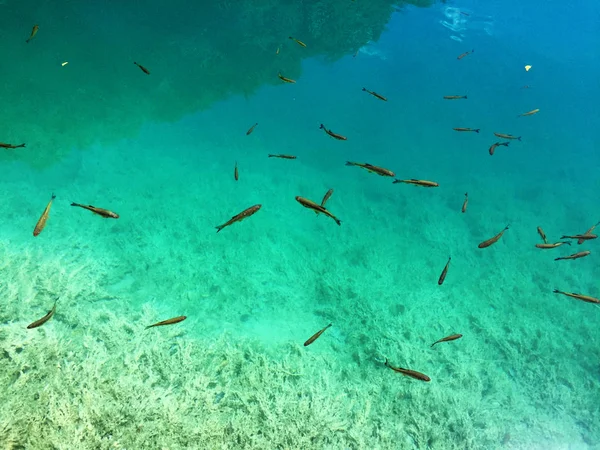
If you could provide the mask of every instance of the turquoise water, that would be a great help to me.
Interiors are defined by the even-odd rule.
[[[26,144],[26,148],[0,149],[2,209],[0,307],[0,444],[14,449],[236,449],[240,448],[307,449],[577,449],[600,448],[600,375],[599,306],[552,293],[554,289],[599,297],[597,239],[540,251],[539,225],[554,243],[564,234],[581,234],[599,221],[600,158],[598,154],[600,10],[596,4],[521,3],[400,5],[379,2],[225,3],[200,8],[183,1],[156,8],[45,2],[33,6],[0,1],[8,26],[1,28],[3,127],[0,143]],[[391,169],[398,178],[436,181],[439,188],[412,187],[345,164],[349,160]],[[335,189],[326,206],[342,223],[303,208],[294,198],[299,195],[319,203],[329,188]],[[118,212],[120,219],[105,219],[69,205],[74,201]],[[255,203],[263,205],[257,213],[216,233],[216,227]],[[45,229],[35,238],[32,231],[52,193],[56,194]],[[523,136],[489,156],[496,132]],[[405,376],[384,366],[389,364],[427,374],[430,383]],[[55,315],[38,329],[25,328],[48,312],[58,298]],[[185,314],[182,323],[145,330],[148,325]],[[480,250],[477,245],[510,225],[497,243]],[[334,324],[308,347],[302,343],[329,323]],[[586,249],[592,254],[576,260],[554,260]],[[321,123],[348,140],[334,140],[318,128]],[[433,341],[457,333],[463,338],[431,347]],[[437,280],[450,256],[451,263],[443,286]],[[32,24],[40,23],[39,33],[26,45]],[[268,158],[268,154],[294,154],[295,160]],[[386,103],[362,91],[363,87],[387,97]],[[453,131],[454,126],[482,129],[479,133]],[[444,95],[467,95],[467,100],[443,100]],[[465,191],[470,199],[466,213],[461,213]],[[133,65],[133,60],[149,68],[149,76]],[[289,34],[306,43],[306,49],[288,39]],[[293,84],[280,82],[278,73],[297,81]],[[517,116],[539,107],[535,116]]]

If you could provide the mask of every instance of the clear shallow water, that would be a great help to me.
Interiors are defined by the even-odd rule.
[[[460,35],[439,23],[447,19],[448,5],[403,9],[392,16],[381,38],[364,32],[362,45],[336,55],[329,44],[317,44],[321,27],[295,35],[308,43],[305,50],[291,42],[281,19],[271,21],[281,36],[267,54],[242,52],[238,61],[215,57],[197,66],[193,55],[217,48],[226,56],[239,43],[269,46],[275,31],[243,41],[203,32],[189,5],[177,4],[169,13],[189,27],[151,27],[158,22],[148,11],[133,23],[134,10],[119,14],[106,8],[69,11],[80,20],[39,35],[23,50],[21,25],[4,50],[16,70],[6,77],[4,92],[15,97],[1,113],[14,124],[2,142],[27,142],[27,148],[3,151],[2,306],[3,392],[0,441],[12,448],[599,448],[598,307],[551,293],[554,288],[599,297],[597,242],[541,252],[536,227],[541,225],[552,242],[563,234],[584,232],[597,221],[600,158],[596,154],[598,111],[591,106],[599,96],[597,30],[586,24],[599,14],[595,5],[579,9],[492,4],[481,11],[473,5],[451,5],[469,13]],[[404,186],[344,164],[346,160],[373,163],[393,170],[398,177],[437,180],[439,189]],[[327,207],[343,221],[341,226],[296,204],[297,194],[318,201],[329,188],[335,188]],[[255,86],[231,90],[260,60],[290,58],[274,64],[269,79],[257,68]],[[68,205],[72,200],[118,211],[118,221],[105,220]],[[46,230],[36,239],[30,234],[52,191],[57,195]],[[216,234],[214,227],[257,202],[263,205],[257,214]],[[382,365],[386,357],[391,364],[427,373],[430,384],[399,375]],[[524,136],[489,157],[494,131]],[[24,328],[50,309],[58,296],[57,315],[37,330]],[[189,318],[181,324],[144,331],[145,325],[183,314]],[[477,245],[510,224],[510,230],[492,247],[478,250]],[[572,262],[553,259],[585,248],[592,255]],[[301,343],[331,321],[334,325],[308,348]],[[336,142],[318,129],[321,122],[349,140]],[[430,348],[435,339],[461,332],[463,339]],[[453,260],[443,287],[436,282],[449,255]],[[292,85],[273,82],[279,70],[298,81]],[[297,161],[269,159],[268,153],[294,154]],[[384,103],[361,91],[365,86],[389,99]],[[453,132],[452,127],[482,128],[479,134]],[[149,77],[130,63],[135,59],[149,67]],[[468,100],[444,101],[442,95],[468,95]],[[465,191],[469,193],[469,211],[460,213]],[[228,16],[242,29],[246,15]],[[312,59],[299,52],[321,45]],[[455,57],[472,48],[475,53],[459,61]],[[205,29],[217,30],[220,24],[206,20]],[[536,107],[539,115],[516,117]],[[256,121],[259,125],[249,137],[244,133]],[[50,9],[42,4],[34,21]],[[232,179],[236,160],[241,179]]]

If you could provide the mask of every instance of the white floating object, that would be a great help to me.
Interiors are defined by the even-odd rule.
[[[66,61],[62,63],[61,66],[63,66],[63,67],[67,65],[68,63],[69,65],[68,61]]]
[[[525,65],[525,67],[524,67],[526,71],[528,71],[533,67],[530,65]]]

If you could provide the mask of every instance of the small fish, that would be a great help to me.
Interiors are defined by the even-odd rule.
[[[29,43],[36,35],[39,29],[39,25],[34,25],[32,29],[32,31],[29,38],[26,41],[26,43]]]
[[[449,257],[447,262],[438,280],[438,285],[442,285],[444,283],[449,267],[451,261],[451,257]]]
[[[279,72],[278,76],[281,80],[287,83],[296,83],[296,81],[295,80],[282,76]]]
[[[278,55],[280,52],[280,48],[278,47],[276,51],[276,55]]]
[[[235,162],[234,171],[234,180],[237,181],[239,180],[239,175],[237,161]]]
[[[502,231],[495,236],[485,241],[481,242],[478,246],[480,249],[488,247],[495,243],[501,238],[505,231],[509,229],[509,228],[508,224]]]
[[[362,91],[366,92],[375,97],[383,101],[387,101],[387,98],[386,98],[379,94],[373,91],[371,91],[363,87],[362,90]]]
[[[449,100],[466,99],[467,99],[467,97],[466,95],[462,96],[458,95],[451,95],[447,96],[444,96],[443,99]]]
[[[508,147],[510,143],[511,142],[498,142],[496,143],[495,143],[490,147],[488,151],[490,155],[493,155],[497,147],[502,146]]]
[[[526,85],[521,87],[523,88],[521,89],[529,89],[530,87],[530,85]]]
[[[600,225],[600,222],[598,222],[589,229],[582,235],[585,236],[592,236],[592,233],[597,226]],[[581,244],[586,240],[582,238],[580,238],[577,243],[580,245]]]
[[[475,50],[470,50],[472,51],[467,51],[461,54],[456,58],[459,60],[460,60],[469,55],[475,52],[473,51]]]
[[[31,329],[36,328],[43,325],[44,324],[53,316],[56,310],[56,307],[57,299],[54,304],[52,309],[43,317],[33,322],[27,326],[27,329]]]
[[[543,229],[539,226],[537,227],[537,231],[540,236],[544,242],[545,243],[547,243],[547,238],[545,233]]]
[[[466,128],[458,127],[460,128],[454,128],[452,129],[458,132],[474,132],[479,133],[480,131],[480,129]]]
[[[239,222],[252,215],[256,213],[260,209],[262,205],[258,204],[246,209],[240,213],[234,216],[229,220],[225,223],[221,225],[216,227],[217,233],[236,222]]]
[[[465,12],[462,11],[459,13],[465,16],[469,16],[471,15]]]
[[[145,67],[141,65],[136,62],[133,63],[140,68],[145,74],[150,75],[150,74],[149,70],[145,68]]]
[[[24,143],[17,145],[2,143],[0,143],[0,148],[13,149],[19,148],[23,148],[27,145]]]
[[[578,240],[578,244],[580,244],[587,240],[592,240],[597,238],[599,236],[592,234],[581,234],[577,235],[574,235],[570,236],[564,235],[559,239],[576,239]]]
[[[312,201],[302,197],[296,196],[295,198],[300,204],[306,208],[322,213],[331,218],[339,225],[341,225],[341,221],[330,212],[328,210]]]
[[[600,299],[595,298],[590,296],[574,293],[570,293],[562,291],[557,290],[559,289],[554,289],[553,292],[559,294],[560,294],[586,302],[598,304],[600,304]]]
[[[343,141],[347,140],[347,138],[339,134],[335,133],[328,129],[322,124],[320,124],[320,129],[322,129],[330,136],[338,140],[343,140]]]
[[[294,41],[299,45],[305,48],[306,48],[306,44],[303,42],[291,36],[289,36],[289,39]]]
[[[513,140],[517,140],[521,141],[521,136],[519,136],[519,137],[508,134],[506,134],[494,132],[494,135],[497,137],[504,139]]]
[[[567,241],[560,241],[562,242],[550,243],[536,244],[535,247],[541,249],[551,249],[556,248],[562,245],[571,245],[571,243]]]
[[[430,377],[422,373],[415,371],[399,367],[395,367],[389,364],[387,357],[385,360],[385,365],[396,372],[397,372],[415,379],[427,382],[431,381]]]
[[[108,210],[102,208],[98,208],[91,205],[85,205],[72,202],[70,206],[79,207],[88,210],[104,218],[109,218],[118,219],[119,215],[118,214]]]
[[[448,336],[438,340],[439,341],[434,342],[431,346],[432,347],[439,343],[452,341],[455,340],[460,339],[462,336],[462,334],[454,334],[449,336]]]
[[[568,256],[555,258],[555,261],[562,260],[573,260],[581,258],[588,256],[591,252],[589,251],[582,251]]]
[[[316,333],[312,336],[306,341],[305,340],[304,345],[305,347],[311,344],[323,334],[328,328],[332,326],[332,322],[325,327]]]
[[[541,110],[537,109],[535,109],[528,112],[524,113],[523,113],[517,116],[519,117],[526,116],[530,116],[535,114],[539,112]]]
[[[463,213],[465,213],[467,209],[468,203],[468,193],[465,193],[465,199],[462,206],[461,211]]]
[[[184,321],[187,317],[188,316],[180,316],[158,322],[154,324],[147,326],[146,325],[146,329],[153,327],[155,327],[174,324]]]
[[[332,195],[334,191],[333,189],[329,189],[326,193],[323,198],[320,206],[324,208],[325,208],[326,203]]]
[[[394,177],[395,173],[388,169],[372,165],[368,163],[359,163],[355,162],[347,161],[345,165],[348,166],[356,166],[364,169],[371,173],[375,173],[381,176],[385,176]]]
[[[42,231],[46,225],[47,219],[48,221],[50,209],[53,201],[56,197],[53,193],[51,199],[48,203],[43,212],[41,216],[36,224],[33,232],[33,236],[38,236]]]
[[[400,183],[410,184],[418,186],[427,187],[429,188],[434,187],[439,187],[439,184],[436,182],[426,180],[410,179],[403,180],[397,179],[393,180],[393,184]]]
[[[247,130],[246,135],[250,135],[254,130],[255,128],[258,124],[259,123],[256,123],[253,125]]]
[[[289,159],[290,160],[297,159],[297,157],[293,155],[281,154],[269,154],[268,157],[271,158]]]
[[[357,49],[353,55],[354,59],[358,54],[360,49]]]

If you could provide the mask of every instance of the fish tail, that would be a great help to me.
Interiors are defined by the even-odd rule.
[[[554,288],[553,293],[560,293],[562,292],[557,289],[555,289]]]
[[[81,206],[80,204],[73,202],[71,202],[70,206],[74,206],[78,207],[76,206]]]
[[[287,37],[292,40],[295,39],[291,36]]]
[[[564,235],[559,238],[561,239],[567,239],[568,237]]]
[[[504,230],[508,230],[509,229],[509,225],[507,225]]]
[[[217,230],[217,233],[221,231],[224,227],[225,226],[218,226],[214,228],[218,229]]]
[[[562,257],[558,257],[558,258],[553,259],[556,261],[566,259]]]
[[[430,348],[434,347],[438,342],[434,342],[431,346]]]
[[[474,131],[477,133],[481,132],[480,131],[480,129],[475,129]]]
[[[325,129],[325,126],[322,124],[320,124],[320,129]]]
[[[468,192],[465,192],[465,197],[468,197]]]
[[[52,200],[54,200],[56,197],[57,196],[53,193],[52,192],[51,199]]]
[[[367,89],[363,87],[362,90],[363,91],[367,91]]]
[[[338,226],[341,226],[341,220],[340,220],[336,218],[335,220]]]
[[[464,99],[468,99],[467,98],[466,94],[465,96],[463,96]]]
[[[517,140],[521,141],[522,140],[521,137],[518,137]]]
[[[567,241],[563,242],[563,244],[571,245],[571,242]]]
[[[349,166],[354,166],[355,164],[354,162],[346,161],[346,164],[344,165]]]
[[[271,158],[275,156],[276,155],[270,154],[268,154],[268,157]]]

